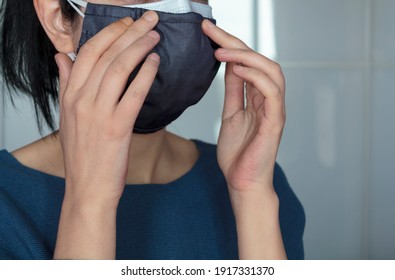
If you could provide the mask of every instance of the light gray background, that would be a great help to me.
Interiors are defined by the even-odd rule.
[[[281,63],[287,80],[287,123],[278,160],[285,170],[291,184],[305,207],[307,218],[305,241],[306,259],[395,259],[395,205],[395,182],[393,162],[395,158],[394,90],[395,70],[395,0],[211,0],[219,25],[243,39],[251,46]],[[169,128],[173,131],[188,138],[197,138],[210,142],[216,142],[220,121],[224,88],[222,68],[210,91],[201,103],[190,109]],[[10,106],[9,102],[3,100],[0,110],[0,147],[10,151],[39,138],[29,100],[17,100],[18,110]]]

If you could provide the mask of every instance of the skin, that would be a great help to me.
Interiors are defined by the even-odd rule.
[[[121,100],[119,99],[129,74],[160,40],[159,34],[152,30],[159,20],[157,14],[151,11],[135,22],[130,18],[125,18],[110,25],[95,36],[81,48],[76,61],[72,63],[65,53],[73,52],[79,37],[80,27],[73,29],[63,21],[58,1],[34,0],[37,14],[44,29],[59,53],[55,58],[59,68],[60,84],[60,122],[59,137],[49,136],[14,152],[14,156],[24,164],[44,172],[66,178],[66,185],[54,258],[59,259],[115,259],[116,211],[126,183],[168,183],[180,177],[193,167],[198,157],[198,151],[192,142],[169,133],[165,129],[150,135],[136,135],[131,133],[135,120],[154,79],[160,62],[158,55],[152,53],[145,61],[143,67]],[[279,223],[279,201],[273,187],[273,175],[275,162],[285,121],[285,110],[284,105],[285,85],[281,68],[274,62],[248,48],[243,42],[205,20],[202,24],[203,32],[222,47],[215,54],[217,59],[227,64],[225,77],[226,89],[221,129],[217,149],[218,161],[227,181],[237,226],[239,254],[241,259],[286,259]],[[137,1],[123,1],[107,0],[108,4],[132,4]],[[248,101],[244,106],[244,94]],[[92,0],[91,3],[104,3]]]

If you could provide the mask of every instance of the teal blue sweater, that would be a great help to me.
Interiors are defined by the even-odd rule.
[[[190,171],[174,182],[164,185],[127,185],[119,205],[117,217],[117,259],[238,259],[236,228],[225,179],[217,164],[216,153],[216,146],[198,141],[195,142],[200,152],[199,160]],[[0,155],[0,259],[51,259],[53,255],[65,185],[64,179],[46,174],[22,165],[7,150],[1,150]],[[291,189],[281,168],[276,164],[274,179],[274,186],[280,200],[280,224],[287,254],[290,259],[303,259],[304,255],[302,238],[305,224],[304,211],[299,201]]]

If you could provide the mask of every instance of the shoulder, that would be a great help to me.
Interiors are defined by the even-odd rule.
[[[10,153],[6,150],[0,150],[0,192],[2,192],[0,199],[2,203],[6,199],[14,201],[16,206],[25,207],[40,203],[38,202],[51,194],[61,193],[63,189],[58,187],[64,187],[64,181],[60,178],[46,174],[26,166],[21,163]]]
[[[203,167],[204,167],[207,172],[213,175],[215,173],[222,177],[223,176],[222,172],[219,167],[217,159],[217,145],[209,143],[199,140],[193,140],[199,152],[198,166]]]
[[[9,182],[13,182],[15,178],[20,176],[21,175],[20,168],[18,161],[6,150],[0,150],[0,188],[5,185]]]
[[[215,144],[212,144],[198,140],[193,140],[199,152],[199,156],[197,162],[192,170],[191,177],[195,183],[199,185],[199,190],[203,191],[204,190],[210,193],[214,193],[220,197],[227,195],[228,191],[227,184],[224,176],[218,164],[216,151],[217,149]]]
[[[4,190],[4,187],[11,185],[16,185],[21,184],[21,182],[27,181],[31,182],[37,179],[32,169],[29,168],[21,164],[11,153],[6,150],[0,150],[0,188]]]
[[[0,259],[11,259],[30,258],[27,256],[21,255],[20,244],[24,244],[26,235],[29,231],[27,226],[29,222],[27,221],[23,211],[20,210],[25,201],[20,199],[25,193],[18,187],[21,185],[21,181],[25,178],[24,174],[18,167],[18,163],[14,157],[6,150],[1,150],[0,153],[0,236]]]
[[[21,205],[23,201],[25,202],[24,198],[28,199],[27,198],[32,195],[33,195],[31,191],[35,189],[30,186],[34,185],[37,186],[41,180],[30,169],[24,166],[10,153],[6,150],[1,150],[0,153],[0,208],[6,207],[9,209],[14,208],[15,210],[17,205]],[[8,209],[7,212],[11,212]]]
[[[212,157],[216,157],[217,144],[213,144],[199,140],[194,139],[193,141],[197,147],[201,155]]]
[[[45,259],[50,257],[46,246],[48,245],[48,236],[54,236],[55,231],[64,191],[60,183],[42,174],[21,164],[13,155],[6,150],[0,150],[0,237],[0,259]]]

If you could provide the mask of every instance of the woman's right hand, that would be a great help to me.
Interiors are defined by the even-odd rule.
[[[108,26],[82,46],[74,65],[65,54],[57,54],[55,58],[59,67],[60,85],[60,124],[59,133],[64,159],[66,186],[59,226],[58,236],[54,257],[58,259],[115,259],[115,244],[116,210],[125,185],[133,127],[139,112],[156,75],[159,64],[158,54],[149,55],[138,74],[123,96],[123,92],[130,74],[155,46],[160,40],[159,34],[153,30],[158,21],[158,15],[151,11],[135,22],[130,18],[125,18]]]

